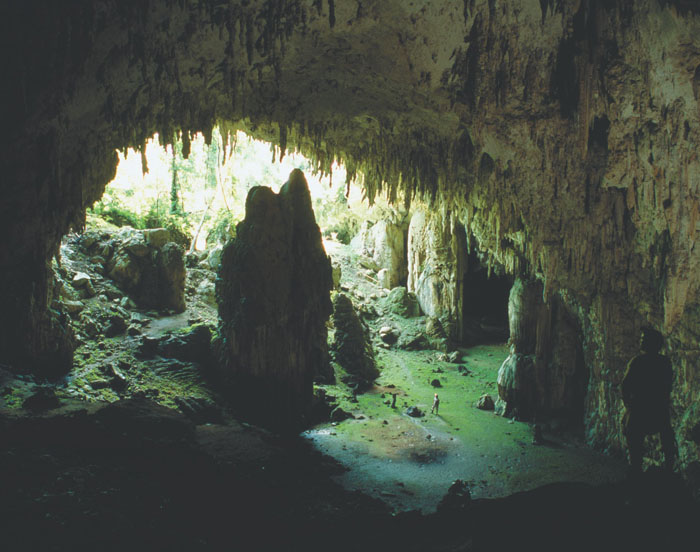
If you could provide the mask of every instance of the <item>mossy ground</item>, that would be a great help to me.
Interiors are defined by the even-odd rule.
[[[624,463],[586,448],[577,434],[570,431],[545,432],[545,444],[535,445],[532,424],[512,420],[475,408],[476,400],[486,393],[498,399],[496,379],[499,367],[508,355],[506,344],[491,344],[459,349],[460,358],[454,363],[439,360],[445,356],[434,350],[405,351],[395,347],[377,347],[381,342],[375,337],[375,353],[381,375],[370,390],[355,397],[345,385],[321,386],[327,395],[335,397],[337,405],[356,417],[339,423],[321,425],[303,434],[319,449],[340,461],[349,470],[338,479],[346,486],[381,498],[397,510],[419,509],[432,511],[455,479],[467,480],[473,497],[498,497],[560,481],[577,481],[595,484],[623,477]],[[390,324],[401,332],[413,333],[425,328],[425,317],[402,318],[386,309],[379,290],[361,268],[357,256],[348,248],[332,244],[329,250],[343,269],[341,281],[355,301],[357,310],[369,304],[378,314],[377,319],[365,320],[372,334],[383,324]],[[414,419],[405,413],[408,406],[417,406],[426,416]],[[440,397],[439,414],[429,413],[435,391]],[[397,395],[396,408],[391,409],[392,393]],[[340,382],[344,373],[336,367],[336,376]],[[432,387],[431,382],[438,379],[441,387]]]
[[[350,470],[339,478],[344,484],[380,497],[398,510],[414,509],[433,510],[454,479],[467,480],[474,498],[503,496],[558,481],[579,481],[594,484],[618,479],[623,476],[624,463],[586,448],[567,435],[546,435],[544,445],[533,445],[533,429],[530,423],[513,421],[475,407],[476,400],[485,392],[497,397],[495,380],[498,368],[508,353],[504,345],[484,345],[462,351],[462,365],[468,368],[469,374],[465,376],[458,369],[459,365],[437,361],[435,351],[382,351],[377,357],[383,373],[371,390],[357,396],[356,404],[349,392],[338,392],[338,386],[324,386],[327,393],[337,397],[339,406],[355,415],[356,419],[334,424],[324,424],[304,434],[322,451],[336,458]],[[420,418],[409,417],[406,413],[407,406],[418,406],[426,415]],[[440,395],[439,415],[430,413],[434,391]],[[391,408],[391,393],[397,393],[396,409]],[[430,386],[433,379],[440,379],[440,389]]]
[[[192,331],[199,323],[213,325],[217,318],[216,309],[194,292],[197,282],[190,277],[187,282],[187,308],[183,313],[175,314],[137,308],[120,308],[117,300],[111,300],[99,292],[91,297],[80,297],[83,307],[80,313],[72,316],[71,323],[80,343],[73,356],[73,368],[65,377],[48,382],[32,376],[21,379],[12,377],[5,382],[0,372],[0,408],[21,408],[24,401],[43,386],[49,385],[59,399],[77,399],[89,402],[113,402],[120,399],[141,396],[149,398],[164,406],[178,408],[178,399],[201,399],[216,404],[217,395],[201,372],[202,367],[196,364],[167,358],[142,358],[137,351],[143,338],[158,339],[172,335],[180,335]],[[64,293],[75,294],[70,285],[70,277],[77,272],[88,273],[99,291],[102,284],[110,284],[110,280],[101,273],[86,253],[72,243],[67,236],[61,248],[62,266],[67,276],[64,283]],[[143,322],[135,336],[124,331],[115,337],[105,337],[104,332],[106,321],[118,310],[127,317],[125,323]],[[119,229],[93,215],[88,215],[88,229],[113,233]],[[115,385],[115,370],[123,379]],[[196,274],[201,277],[202,269]]]

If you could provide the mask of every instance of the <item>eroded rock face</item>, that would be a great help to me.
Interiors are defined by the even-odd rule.
[[[353,377],[360,387],[365,387],[373,382],[379,375],[367,329],[363,325],[354,308],[351,299],[343,293],[337,293],[333,300],[333,321],[335,328],[335,333],[332,347],[335,355],[335,360]]]
[[[328,372],[327,335],[325,323],[331,312],[330,291],[332,287],[331,263],[322,246],[320,230],[316,224],[307,183],[301,171],[295,170],[277,195],[267,187],[255,187],[247,194],[245,219],[237,226],[237,236],[224,249],[216,289],[220,320],[221,370],[241,414],[266,425],[281,429],[292,429],[298,427],[312,403],[312,383],[315,375]]]
[[[408,290],[415,293],[421,308],[428,316],[449,319],[452,323],[448,325],[454,334],[447,337],[460,340],[462,336],[462,282],[466,268],[467,253],[463,227],[450,215],[445,216],[440,212],[431,212],[420,208],[412,216],[408,233]]]
[[[360,254],[368,256],[373,262],[373,267],[378,273],[378,279],[381,286],[389,290],[397,286],[405,284],[407,273],[407,267],[405,251],[405,230],[399,225],[387,220],[380,220],[370,226],[365,224],[358,235],[352,241],[352,245]]]
[[[114,237],[103,244],[99,242],[90,245],[89,249],[103,249],[109,246],[109,251],[113,251],[104,261],[107,274],[140,305],[147,308],[168,309],[178,312],[185,311],[185,282],[186,276],[184,254],[182,247],[173,242],[167,229],[146,230],[142,231],[124,228]]]
[[[543,286],[539,281],[518,279],[512,286],[509,303],[511,353],[500,368],[497,379],[499,396],[505,403],[505,415],[531,420],[549,416],[564,416],[580,422],[583,418],[588,372],[583,360],[582,332],[564,299],[557,295],[551,297],[547,305],[543,301]]]

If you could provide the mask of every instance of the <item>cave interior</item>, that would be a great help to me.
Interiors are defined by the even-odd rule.
[[[639,352],[639,330],[649,326],[661,332],[674,373],[669,414],[679,453],[673,475],[660,471],[661,443],[650,438],[644,478],[598,486],[565,482],[494,500],[472,500],[461,485],[452,486],[434,513],[392,513],[382,501],[341,488],[332,478],[343,469],[292,436],[319,411],[313,381],[330,381],[327,322],[335,312],[333,270],[322,245],[303,174],[294,171],[278,194],[261,187],[249,195],[237,238],[224,247],[214,286],[218,312],[214,339],[193,332],[222,395],[244,410],[243,421],[197,423],[145,396],[111,402],[60,401],[41,391],[25,406],[0,410],[3,534],[13,550],[66,549],[327,549],[406,549],[477,550],[539,544],[542,548],[633,544],[642,549],[683,544],[697,518],[700,489],[700,255],[695,247],[700,235],[700,8],[690,0],[437,1],[231,0],[28,1],[3,3],[2,199],[0,206],[0,364],[5,407],[12,389],[30,382],[54,382],[71,374],[78,344],[52,262],[66,233],[79,232],[75,243],[89,249],[104,238],[84,239],[85,211],[101,197],[117,166],[117,150],[141,149],[152,135],[180,136],[184,150],[199,131],[209,143],[215,126],[227,137],[239,130],[274,144],[274,158],[297,150],[310,158],[317,172],[329,175],[336,160],[345,163],[349,182],[359,176],[369,203],[380,196],[415,213],[398,231],[407,266],[393,269],[407,296],[454,347],[472,344],[476,321],[510,347],[508,358],[498,372],[498,394],[508,414],[537,426],[546,419],[572,419],[587,447],[625,461],[621,383],[628,360]],[[176,312],[185,299],[167,291],[186,277],[182,250],[146,232],[134,242],[112,244],[110,273],[130,277],[117,253],[153,261],[139,272]],[[362,362],[352,386],[375,376]],[[111,386],[128,368],[110,364]],[[165,347],[178,348],[177,335]]]

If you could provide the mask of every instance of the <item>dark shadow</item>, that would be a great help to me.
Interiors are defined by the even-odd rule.
[[[501,275],[493,273],[489,275],[488,269],[481,264],[475,254],[471,254],[468,263],[469,269],[464,276],[462,289],[463,305],[463,323],[462,340],[464,345],[470,345],[505,342],[509,338],[508,317],[508,301],[513,278],[505,274]]]

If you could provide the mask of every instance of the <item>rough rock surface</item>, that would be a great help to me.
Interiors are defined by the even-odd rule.
[[[314,376],[328,371],[327,334],[325,323],[331,312],[330,291],[332,287],[331,265],[322,245],[320,231],[315,221],[307,183],[301,171],[295,169],[277,195],[268,187],[252,187],[246,199],[246,218],[238,225],[236,238],[225,247],[216,285],[217,300],[219,305],[222,376],[229,385],[240,413],[265,425],[283,429],[296,428],[311,406]]]
[[[366,222],[358,234],[352,241],[352,245],[360,254],[368,256],[373,262],[375,271],[383,273],[381,277],[378,276],[380,285],[388,290],[406,283],[407,270],[405,248],[405,232],[401,226],[388,220],[380,220],[370,226]]]
[[[357,314],[349,297],[342,293],[337,293],[333,300],[333,323],[335,327],[335,332],[332,347],[336,361],[351,375],[356,377],[361,382],[363,387],[373,382],[379,375],[367,329],[363,324]]]
[[[368,196],[384,191],[392,200],[404,189],[406,202],[421,196],[446,209],[464,226],[467,240],[508,273],[540,279],[546,301],[561,289],[581,329],[584,359],[590,375],[584,415],[590,441],[612,449],[621,448],[619,383],[625,362],[635,353],[639,327],[649,323],[669,337],[667,350],[676,370],[673,421],[684,465],[697,460],[698,446],[686,437],[700,419],[697,352],[700,341],[700,257],[697,253],[700,173],[697,145],[700,141],[700,10],[689,0],[586,0],[495,2],[491,0],[415,2],[370,0],[362,3],[291,0],[283,2],[85,2],[77,4],[40,0],[3,3],[0,16],[6,23],[5,41],[23,56],[7,56],[3,82],[1,165],[4,182],[0,207],[0,361],[35,370],[70,360],[71,341],[58,312],[51,312],[51,275],[47,262],[70,226],[80,227],[83,210],[99,198],[115,171],[117,148],[142,145],[157,131],[162,138],[202,130],[209,136],[216,121],[228,129],[240,127],[279,144],[281,153],[293,147],[310,154],[319,168],[328,171],[338,156],[348,163],[350,177],[363,170]]]
[[[420,307],[414,294],[410,292],[404,287],[393,288],[384,301],[386,308],[391,312],[405,318],[420,316]]]
[[[462,319],[461,314],[463,307],[462,284],[467,264],[467,253],[463,226],[453,217],[420,209],[414,212],[410,222],[408,234],[408,290],[415,294],[423,312],[432,317],[444,317],[454,322],[451,326],[457,334],[449,337],[462,340]]]
[[[563,298],[558,294],[552,296],[546,305],[542,300],[543,287],[540,282],[517,279],[512,288],[509,303],[511,353],[500,368],[497,381],[500,399],[506,402],[504,416],[516,415],[522,419],[551,415],[566,416],[578,420],[582,418],[588,375],[583,360],[581,330]]]
[[[167,309],[182,312],[185,308],[185,284],[186,274],[183,248],[171,241],[168,230],[160,229],[139,231],[128,228],[123,228],[107,242],[96,242],[90,245],[88,249],[100,249],[107,246],[112,253],[105,260],[106,273],[140,305],[148,308]]]

